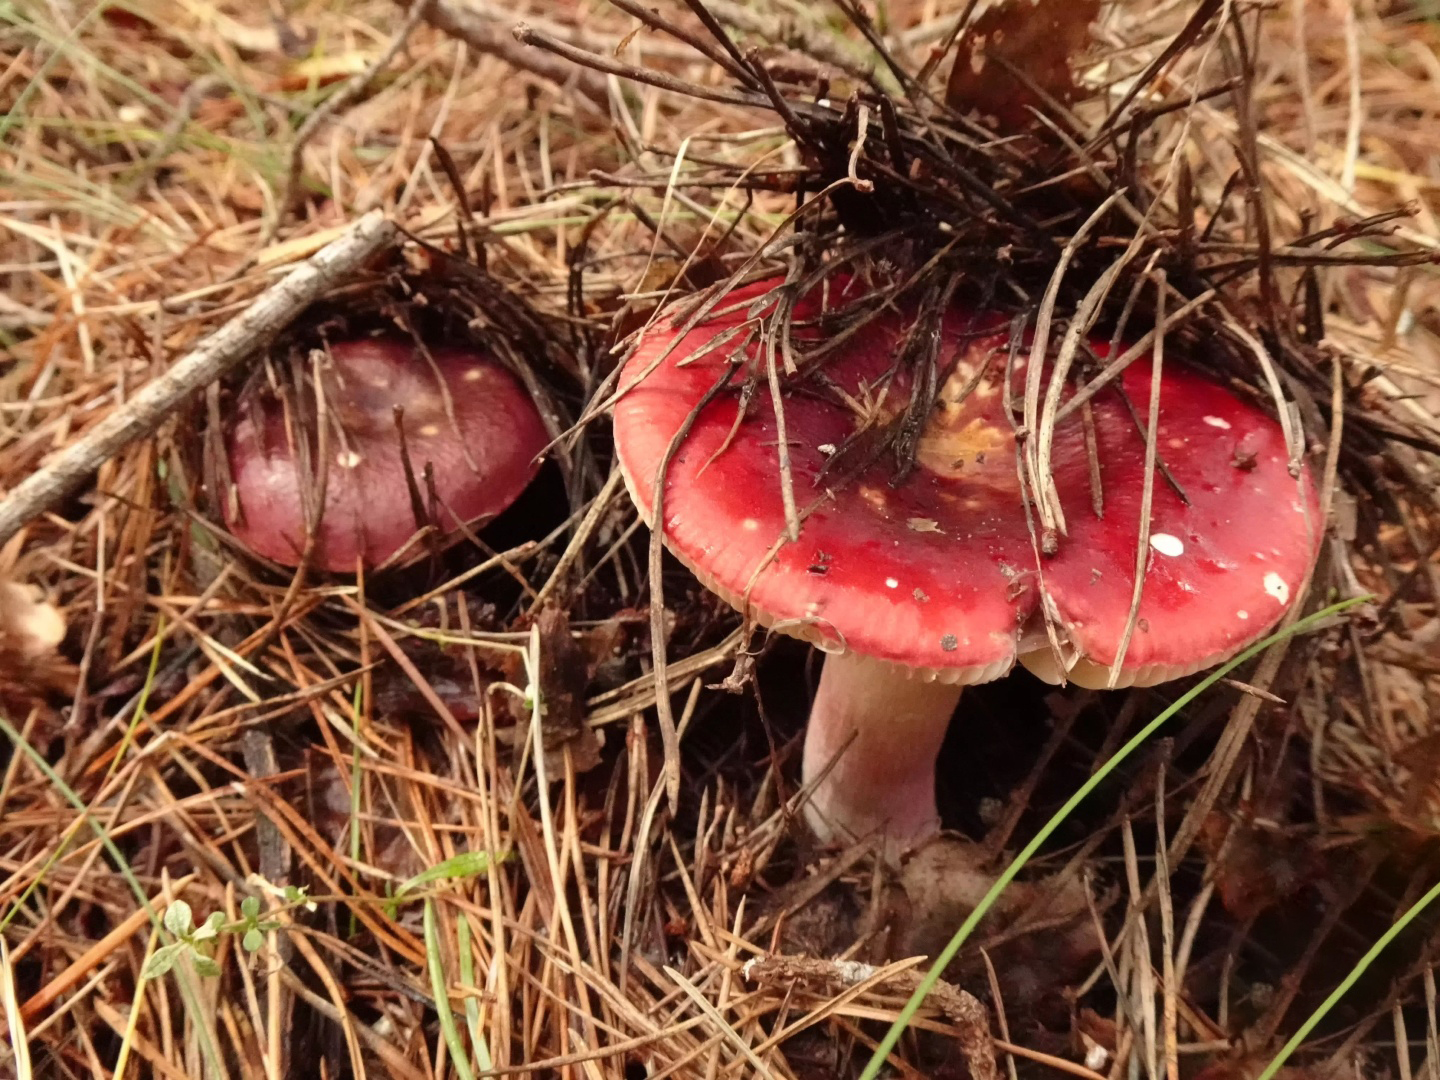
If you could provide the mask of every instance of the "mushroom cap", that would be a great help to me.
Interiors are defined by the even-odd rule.
[[[331,345],[322,376],[327,411],[325,505],[317,530],[311,565],[330,572],[354,572],[358,560],[367,567],[379,566],[400,551],[418,529],[404,468],[395,410],[402,408],[406,451],[423,501],[444,533],[490,518],[509,506],[533,478],[548,437],[532,399],[513,375],[484,353],[460,348],[432,348],[433,367],[413,344],[375,338]],[[307,520],[302,501],[319,491],[318,472],[310,463],[315,447],[297,456],[295,438],[300,428],[272,393],[247,394],[226,440],[235,499],[225,501],[225,520],[234,535],[257,553],[285,566],[298,565],[305,543]],[[436,507],[432,508],[426,467],[432,468]],[[305,411],[314,414],[313,396]]]
[[[914,469],[897,484],[893,456],[850,453],[822,478],[827,459],[867,421],[873,428],[896,417],[910,400],[911,374],[894,361],[907,321],[889,312],[872,319],[824,362],[828,381],[780,376],[791,473],[802,523],[798,541],[786,542],[776,423],[763,360],[752,343],[727,388],[701,409],[666,470],[662,512],[666,545],[710,588],[763,624],[835,652],[852,652],[946,683],[978,683],[1007,673],[1022,652],[1042,677],[1058,679],[1062,669],[1042,644],[1047,611],[1074,662],[1072,677],[1108,674],[1130,615],[1142,496],[1144,441],[1119,392],[1106,387],[1092,401],[1104,516],[1092,507],[1090,462],[1080,410],[1057,426],[1051,463],[1067,526],[1055,556],[1038,557],[1018,479],[1013,426],[1002,405],[1009,339],[1004,321],[953,310],[942,318],[937,401],[920,434]],[[1158,452],[1188,502],[1159,474],[1153,482],[1150,553],[1142,598],[1118,685],[1158,682],[1209,667],[1259,638],[1284,612],[1314,561],[1320,538],[1318,508],[1308,471],[1292,477],[1283,435],[1271,417],[1173,360],[1163,369]],[[647,331],[622,373],[614,417],[617,453],[633,499],[653,527],[656,477],[671,442],[746,340],[744,330],[717,346],[715,340],[764,308],[773,280],[734,292],[714,316],[676,341],[678,328],[663,318]],[[1152,365],[1142,357],[1118,380],[1141,416],[1147,410]],[[795,306],[794,337],[814,339],[820,300],[812,295]],[[740,387],[749,371],[761,379],[738,424]],[[1024,355],[1013,362],[1013,400],[1023,399]]]

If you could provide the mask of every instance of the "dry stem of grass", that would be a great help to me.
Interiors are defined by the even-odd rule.
[[[199,492],[193,426],[199,407],[101,466],[92,492],[32,521],[0,556],[5,577],[40,585],[68,619],[66,698],[0,675],[0,707],[21,740],[0,777],[0,1001],[13,1041],[0,1070],[25,1075],[279,1078],[303,1070],[409,1077],[519,1073],[587,1077],[835,1076],[866,1053],[913,983],[914,962],[849,967],[828,955],[787,955],[824,897],[857,897],[873,931],[892,889],[863,850],[817,854],[795,844],[785,747],[735,749],[703,728],[729,698],[712,690],[745,644],[725,615],[672,583],[669,685],[679,731],[691,731],[683,813],[662,807],[644,551],[634,513],[583,432],[559,444],[568,508],[500,552],[442,565],[401,598],[384,582],[302,587],[232,556]],[[720,88],[716,66],[601,3],[470,6],[439,0],[357,102],[308,137],[290,171],[295,136],[327,95],[383,58],[407,14],[390,2],[309,1],[272,9],[179,0],[88,15],[59,3],[5,11],[1,119],[0,490],[5,492],[237,312],[335,230],[376,206],[426,241],[484,238],[488,273],[567,329],[574,370],[562,405],[575,417],[610,372],[605,346],[690,278],[722,232],[734,251],[755,250],[794,204],[718,184],[732,167],[801,165],[772,115],[596,76],[515,44],[506,28],[518,19],[599,53]],[[1255,1054],[1289,1023],[1327,944],[1374,929],[1351,909],[1393,916],[1428,872],[1440,822],[1439,501],[1434,454],[1355,439],[1345,467],[1372,482],[1350,491],[1326,476],[1336,527],[1325,580],[1375,591],[1378,622],[1296,647],[1245,678],[1291,703],[1280,710],[1257,694],[1212,705],[1207,718],[1225,727],[1207,772],[1160,762],[1058,859],[1076,873],[1110,851],[1117,893],[1086,885],[1107,949],[1089,984],[1112,989],[1116,1008],[1049,1035],[992,992],[1001,1066],[1090,1077],[1159,1071],[1221,1052],[1239,1032]],[[1417,215],[1375,246],[1440,248],[1436,24],[1334,0],[1267,9],[1256,78],[1259,149],[1276,229],[1292,237],[1413,200]],[[1358,398],[1440,436],[1440,294],[1434,267],[1351,267],[1318,277],[1334,369]],[[1291,897],[1277,876],[1299,831],[1319,850],[1354,851],[1361,871],[1336,892],[1283,986],[1234,998],[1245,935],[1264,914],[1246,888]],[[1399,1040],[1402,1077],[1437,1070],[1429,938],[1320,1053],[1318,1069],[1379,1068]],[[592,695],[559,740],[544,742],[505,683],[532,685],[544,651],[566,647],[530,629],[540,597],[569,599],[572,641],[595,673]],[[158,911],[176,897],[238,925],[248,895],[275,921],[255,955],[222,933],[209,979],[186,958],[166,977],[140,977],[164,939],[135,890]],[[744,35],[779,34],[844,67],[864,66],[868,52],[802,3],[713,6]],[[1114,55],[1093,79],[1138,71],[1185,19],[1181,4],[1107,6],[1099,39]],[[1135,694],[1110,717],[1098,747],[1069,736],[1081,697],[1003,820],[1015,829],[1058,759],[1087,770],[1154,699]],[[1236,163],[1236,120],[1219,100],[1199,103],[1186,134],[1208,208]],[[955,987],[923,1013],[903,1057],[954,1071],[945,1047],[975,1044],[974,1015]],[[916,70],[965,4],[894,2],[886,40]],[[1165,95],[1208,82],[1195,53],[1160,81]],[[1215,990],[1212,1016],[1181,992],[1187,970]],[[475,215],[467,224],[437,145],[453,160]],[[1393,850],[1413,859],[1414,879],[1398,881],[1381,866]],[[1166,162],[1182,137],[1177,125],[1144,153]],[[600,767],[581,772],[590,731],[604,741]],[[1176,834],[1177,788],[1193,810]],[[669,183],[682,144],[690,163]]]

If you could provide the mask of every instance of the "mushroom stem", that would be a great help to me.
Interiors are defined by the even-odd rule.
[[[803,775],[807,783],[824,774],[806,806],[807,821],[822,840],[844,839],[884,831],[889,851],[896,852],[938,831],[939,819],[935,801],[935,765],[948,726],[961,692],[961,686],[905,676],[889,665],[852,654],[827,656],[809,719],[803,757]]]

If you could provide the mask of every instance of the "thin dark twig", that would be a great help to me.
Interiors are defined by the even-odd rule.
[[[1222,7],[1223,0],[1202,0],[1180,31],[1132,82],[1120,100],[1099,127],[1099,131],[1104,132],[1112,128],[1134,99],[1153,82],[1160,72],[1182,53],[1194,45],[1206,25]]]
[[[755,76],[760,73],[752,60],[744,55],[721,24],[702,0],[685,0],[686,5],[697,17],[715,40],[728,55],[739,70],[745,72],[748,77],[746,81],[754,85]]]
[[[947,54],[954,48],[963,31],[968,34],[971,24],[971,19],[979,0],[966,0],[966,4],[939,45],[933,48],[929,57],[916,77],[916,82],[923,87],[928,84],[935,70]],[[964,55],[961,51],[957,55]],[[963,50],[963,40],[961,44]]]
[[[721,103],[765,108],[773,104],[768,96],[760,92],[731,90],[694,83],[663,73],[623,63],[569,44],[521,22],[513,30],[514,38],[522,44],[546,50],[571,62],[590,69],[699,99]],[[831,111],[823,107],[796,101],[793,108],[818,118],[830,117]]]
[[[726,48],[718,48],[709,41],[692,33],[662,17],[659,11],[645,6],[635,0],[609,0],[617,7],[641,21],[647,26],[667,33],[693,48],[742,83],[753,89],[759,88],[754,71],[717,24],[711,32]],[[703,11],[703,5],[690,4],[693,10]],[[704,22],[708,16],[707,12],[700,16]]]

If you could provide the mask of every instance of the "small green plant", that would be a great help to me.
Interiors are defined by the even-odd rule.
[[[176,939],[155,950],[142,970],[142,978],[149,979],[160,977],[170,972],[181,956],[188,955],[198,975],[217,978],[221,971],[213,956],[214,948],[222,934],[239,934],[241,947],[248,953],[256,953],[264,946],[266,934],[283,926],[279,920],[262,917],[260,899],[255,896],[246,896],[240,903],[240,919],[229,923],[223,911],[216,910],[197,926],[190,903],[178,899],[169,904],[163,916],[163,927]],[[313,907],[304,889],[286,885],[280,892],[288,906]]]
[[[225,921],[224,911],[214,911],[199,927],[195,926],[191,905],[182,900],[175,900],[166,908],[162,924],[175,937],[174,941],[163,946],[153,953],[142,970],[142,977],[149,979],[165,975],[172,969],[182,955],[189,954],[197,973],[206,976],[217,976],[221,972],[210,951]]]

